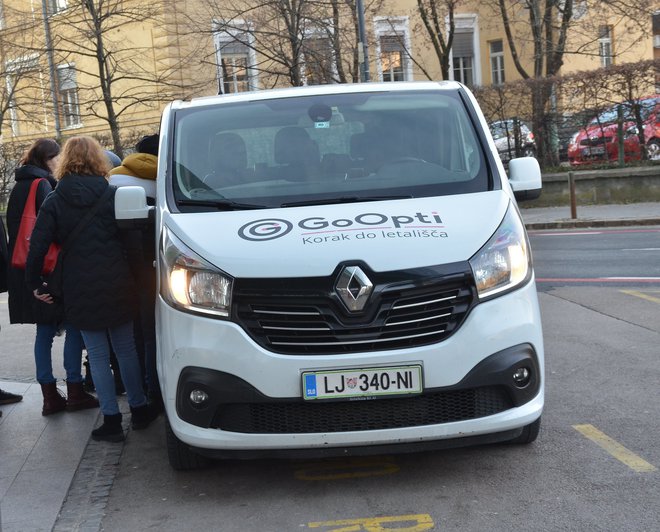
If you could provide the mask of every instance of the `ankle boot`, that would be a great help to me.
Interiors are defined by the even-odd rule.
[[[42,416],[47,416],[61,411],[65,409],[67,404],[66,396],[57,388],[56,382],[41,385],[41,387],[43,398]]]
[[[132,413],[131,424],[133,430],[141,430],[145,429],[157,418],[159,414],[158,410],[154,408],[149,404],[138,407],[130,407],[131,413]]]
[[[92,439],[98,441],[119,442],[123,441],[125,437],[122,426],[122,413],[111,415],[104,415],[104,423],[99,427],[93,430],[91,434]]]
[[[73,383],[67,382],[67,400],[66,411],[74,411],[93,408],[96,408],[100,405],[97,399],[84,391],[83,382]]]

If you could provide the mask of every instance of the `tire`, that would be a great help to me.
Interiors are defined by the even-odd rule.
[[[647,145],[647,151],[649,160],[654,161],[660,161],[660,140],[656,139],[652,139]]]
[[[202,469],[210,464],[210,460],[196,453],[187,445],[179,440],[175,435],[172,430],[168,420],[166,419],[165,429],[166,431],[166,442],[169,462],[172,468],[179,471]]]
[[[509,441],[509,443],[514,444],[528,444],[534,442],[537,438],[540,430],[541,422],[541,416],[536,421],[524,427],[521,434],[517,437]]]

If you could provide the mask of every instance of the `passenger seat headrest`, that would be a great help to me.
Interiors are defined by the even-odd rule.
[[[274,140],[274,154],[275,162],[279,164],[312,163],[320,163],[320,152],[316,143],[303,128],[294,126],[287,126],[278,131]]]

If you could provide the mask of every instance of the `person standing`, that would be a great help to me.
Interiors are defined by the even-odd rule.
[[[159,414],[148,406],[141,380],[141,372],[134,341],[132,317],[135,311],[135,287],[114,213],[114,197],[116,189],[110,186],[106,178],[109,167],[107,158],[98,142],[90,136],[71,137],[65,145],[56,173],[59,185],[42,205],[33,231],[26,269],[26,277],[35,297],[46,303],[52,303],[53,299],[48,293],[38,293],[42,283],[39,275],[48,248],[53,241],[65,246],[62,265],[62,297],[66,319],[80,330],[88,353],[92,374],[104,419],[103,424],[92,431],[92,439],[116,442],[123,440],[122,416],[117,402],[114,380],[110,365],[110,348],[108,337],[116,354],[131,413],[131,425],[134,430],[145,429]],[[71,232],[75,232],[75,241],[66,241]]]
[[[136,322],[136,337],[142,340],[144,356],[145,378],[149,400],[153,407],[162,412],[163,402],[158,379],[156,361],[155,305],[156,300],[155,237],[155,227],[152,223],[151,227],[130,231],[129,244],[129,258],[139,291],[139,318]],[[136,145],[136,152],[125,157],[121,165],[110,170],[109,183],[116,186],[139,186],[144,188],[148,205],[155,205],[156,191],[157,162],[159,135],[153,134],[142,138]]]
[[[63,362],[66,373],[67,397],[63,395],[57,387],[52,367],[52,345],[55,336],[62,325],[63,315],[61,306],[57,304],[48,305],[35,300],[25,280],[25,270],[13,267],[10,262],[8,277],[9,307],[10,323],[36,323],[36,334],[34,348],[37,381],[40,383],[43,397],[42,415],[47,416],[66,409],[72,411],[99,407],[98,401],[94,397],[83,390],[83,380],[81,372],[83,341],[79,330],[64,321],[65,336]],[[52,174],[57,164],[60,152],[60,146],[53,139],[38,139],[30,146],[21,159],[15,174],[15,184],[9,197],[7,209],[7,227],[9,238],[8,255],[12,256],[20,226],[22,214],[25,209],[31,186],[38,179],[35,210],[39,211],[41,205],[57,184]]]

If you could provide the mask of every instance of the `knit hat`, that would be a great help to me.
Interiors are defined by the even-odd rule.
[[[158,156],[159,134],[154,134],[152,135],[144,136],[136,145],[136,151],[139,153],[145,153]]]

